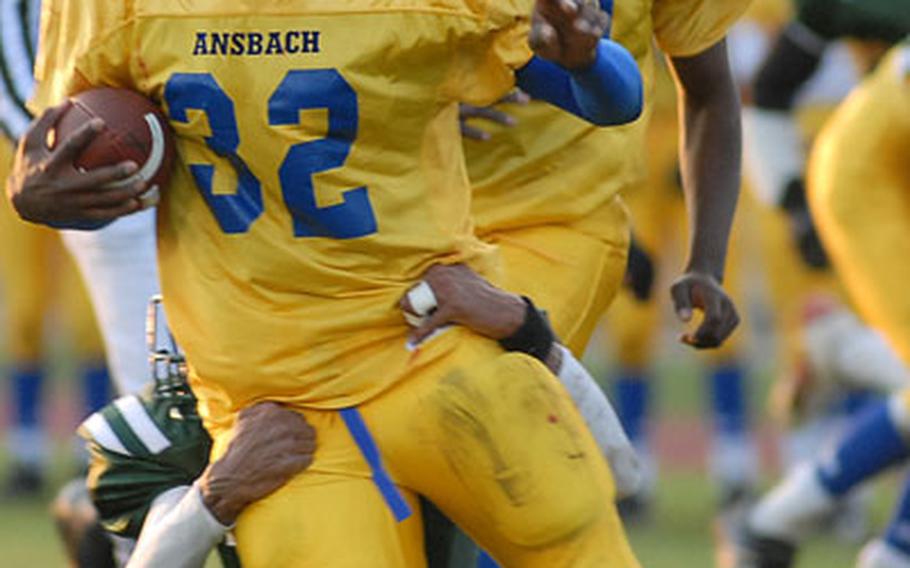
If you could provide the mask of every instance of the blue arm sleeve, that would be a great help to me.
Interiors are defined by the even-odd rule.
[[[577,71],[569,71],[551,62],[535,56],[529,63],[516,72],[517,85],[531,96],[548,102],[598,126],[607,126],[623,124],[636,120],[641,114],[643,102],[643,88],[641,75],[638,66],[628,51],[615,42],[605,39],[599,42],[594,63],[587,68]]]

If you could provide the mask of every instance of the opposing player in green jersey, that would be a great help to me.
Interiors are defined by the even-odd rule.
[[[129,567],[160,566],[194,568],[203,566],[212,549],[217,547],[225,567],[240,565],[227,532],[247,505],[267,496],[310,465],[315,449],[315,432],[300,414],[273,403],[261,403],[242,410],[235,428],[236,435],[225,455],[209,465],[211,441],[196,410],[196,400],[187,383],[185,361],[175,347],[152,350],[154,387],[142,395],[124,396],[88,418],[78,431],[87,441],[91,456],[87,486],[101,525],[113,538],[119,559],[129,558]],[[90,529],[72,545],[80,565],[96,566],[108,559],[98,549],[98,540]],[[151,303],[149,344],[158,345],[154,313],[159,299]]]

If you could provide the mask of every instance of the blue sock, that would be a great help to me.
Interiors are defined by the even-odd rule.
[[[24,429],[34,429],[39,427],[40,417],[40,410],[44,378],[42,371],[37,366],[25,366],[12,369],[12,376],[15,406],[15,426]]]
[[[863,481],[887,468],[900,462],[910,456],[910,448],[894,425],[890,413],[888,400],[884,400],[866,409],[857,416],[833,449],[816,468],[820,482],[833,496],[842,496]]]
[[[735,364],[728,364],[716,367],[709,377],[710,386],[711,410],[715,433],[722,436],[740,437],[747,433],[748,422],[746,384],[745,375],[741,367]]]
[[[85,415],[87,416],[101,409],[108,404],[111,398],[111,393],[110,378],[106,365],[96,363],[94,364],[86,364],[83,368],[82,373],[85,407]]]
[[[485,551],[481,550],[478,555],[476,566],[476,568],[499,568],[499,566]]]
[[[650,406],[650,388],[649,381],[640,373],[627,368],[616,382],[615,387],[617,407],[617,414],[629,440],[636,446],[646,445],[647,434],[646,428]]]
[[[907,477],[900,500],[892,518],[884,534],[884,540],[891,546],[909,556],[910,556],[910,477]]]

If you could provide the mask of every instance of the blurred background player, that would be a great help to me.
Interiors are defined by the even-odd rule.
[[[47,409],[47,378],[57,366],[52,359],[51,339],[61,339],[68,342],[74,363],[67,371],[80,377],[80,389],[85,398],[78,412],[82,417],[107,404],[111,391],[103,346],[82,284],[55,231],[22,222],[4,198],[0,210],[0,282],[4,323],[5,361],[3,390],[9,395],[11,418],[6,440],[11,459],[3,491],[8,496],[35,494],[42,490],[45,479],[45,468],[50,447],[45,431],[43,412]],[[12,163],[15,142],[31,120],[24,107],[23,90],[15,71],[6,64],[10,56],[23,56],[15,48],[15,40],[28,29],[27,22],[34,14],[26,9],[13,11],[15,18],[9,18],[8,5],[4,3],[0,30],[3,34],[0,52],[0,167],[0,179],[4,184]]]
[[[894,49],[873,76],[847,99],[821,135],[811,156],[808,200],[823,243],[860,313],[872,326],[882,330],[906,366],[910,360],[910,312],[906,299],[907,264],[902,261],[910,251],[907,238],[909,222],[907,198],[910,181],[906,167],[906,153],[910,143],[910,49],[906,44]],[[794,564],[796,549],[815,528],[819,519],[870,477],[910,456],[910,400],[905,389],[862,414],[840,440],[807,466],[790,475],[759,503],[749,520],[739,559],[740,567],[785,568]],[[907,530],[910,519],[910,492],[907,488],[884,535],[866,546],[858,562],[862,568],[902,568],[910,566],[910,541]],[[879,380],[884,384],[891,373],[883,372]],[[888,353],[879,353],[879,359],[889,359]]]
[[[812,457],[817,447],[841,431],[877,392],[887,392],[893,385],[895,372],[878,373],[880,356],[859,356],[861,346],[871,346],[874,354],[877,343],[861,325],[853,325],[838,277],[830,271],[827,256],[815,230],[805,194],[805,150],[858,76],[874,66],[885,47],[908,32],[910,2],[895,0],[857,3],[795,1],[794,16],[772,43],[758,68],[751,95],[754,105],[745,111],[747,166],[758,201],[763,204],[761,224],[766,245],[772,296],[780,329],[787,345],[784,381],[778,381],[775,390],[776,416],[798,427],[785,445],[784,459],[790,466]],[[841,516],[839,525],[855,538],[861,537],[865,528],[859,503],[863,492],[854,492],[847,516]],[[854,356],[852,365],[834,364],[842,360],[827,343],[846,334]],[[837,40],[851,39],[849,46]]]
[[[91,300],[104,343],[111,376],[118,393],[140,392],[147,380],[144,335],[144,317],[147,300],[159,292],[155,238],[155,211],[150,209],[118,220],[101,229],[93,231],[58,231],[67,250],[76,262]],[[24,133],[32,117],[26,107],[34,88],[33,72],[38,41],[41,0],[17,0],[2,3],[0,65],[5,86],[0,95],[8,97],[8,101],[2,104],[6,111],[9,133],[15,141]]]
[[[747,168],[754,194],[764,206],[759,221],[764,236],[771,292],[782,336],[785,340],[786,381],[780,381],[776,394],[779,405],[794,411],[791,418],[814,407],[833,403],[832,392],[827,392],[823,369],[814,367],[808,357],[804,337],[819,337],[805,332],[810,327],[821,328],[824,311],[818,311],[817,297],[844,298],[841,284],[829,268],[826,254],[817,237],[805,196],[805,154],[813,139],[837,105],[856,83],[858,78],[872,67],[882,50],[868,41],[876,38],[892,42],[903,35],[899,30],[906,25],[906,2],[888,0],[862,3],[801,1],[795,2],[795,15],[762,53],[749,97],[754,103],[745,110]],[[858,398],[846,393],[847,406],[862,400],[861,391],[869,386],[855,383],[850,386]],[[864,40],[862,44],[837,41],[844,38]]]
[[[684,228],[678,191],[678,167],[674,158],[675,102],[670,89],[664,88],[649,136],[650,177],[646,185],[624,195],[632,207],[635,230],[643,253],[629,267],[631,290],[624,291],[607,320],[618,360],[617,403],[630,434],[647,457],[647,419],[652,407],[648,376],[654,372],[651,365],[662,315],[655,302],[642,302],[648,287],[637,282],[650,271],[637,265],[662,263],[679,257],[678,245]],[[776,211],[767,211],[755,205],[751,190],[744,193],[736,230],[740,243],[734,243],[730,274],[731,286],[741,301],[762,292],[755,280],[764,280],[770,285],[778,351],[785,355],[775,371],[782,379],[778,384],[791,385],[791,377],[804,375],[804,364],[797,365],[802,341],[802,303],[818,285],[814,281],[829,282],[834,278],[815,275],[800,262],[788,230]],[[720,503],[746,502],[758,475],[758,465],[749,429],[750,390],[743,358],[749,355],[741,342],[734,342],[708,360],[709,415],[713,418],[711,469],[720,486]],[[790,16],[789,1],[766,0],[753,3],[743,19],[730,33],[731,64],[747,104],[753,98],[748,87],[770,41]],[[799,101],[806,115],[814,115],[819,100],[828,100],[831,109],[853,84],[852,65],[842,50],[825,65],[824,77],[811,86],[810,98],[802,96]],[[645,458],[645,479],[653,478],[647,465],[653,461]],[[754,261],[761,255],[765,260],[765,267]],[[768,279],[756,278],[766,268]],[[654,256],[658,262],[648,263],[647,256]]]

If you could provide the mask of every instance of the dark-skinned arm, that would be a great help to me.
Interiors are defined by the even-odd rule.
[[[671,291],[676,311],[681,321],[690,322],[695,308],[704,312],[704,319],[695,331],[683,335],[682,341],[697,348],[717,347],[730,335],[740,321],[733,303],[721,287],[730,233],[737,203],[741,178],[741,132],[739,95],[728,63],[725,40],[697,55],[671,58],[670,63],[677,83],[680,105],[681,140],[680,151],[682,178],[689,216],[690,244],[684,273],[673,285]]]

